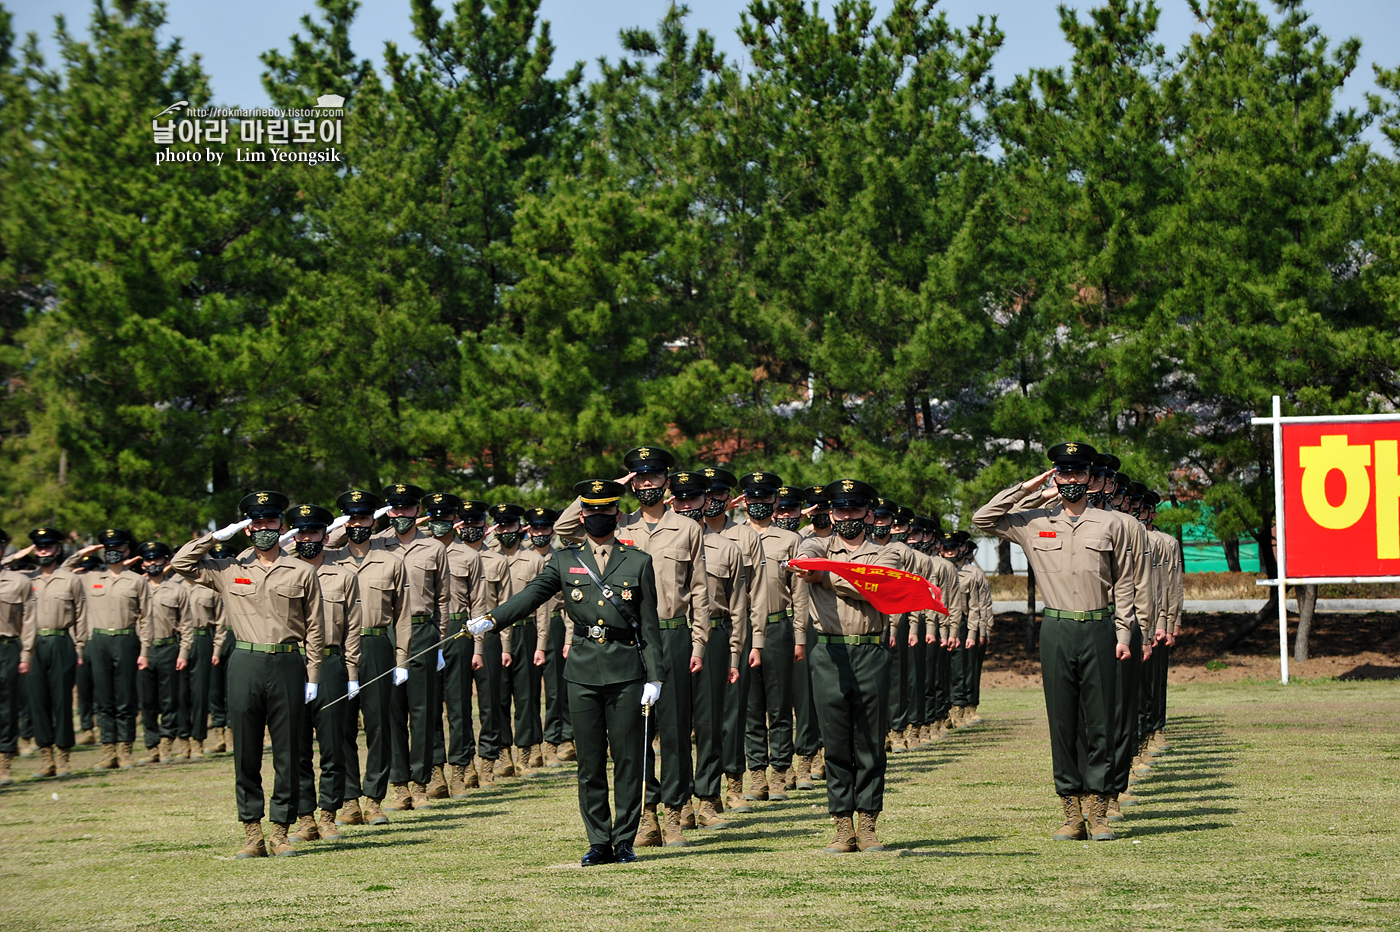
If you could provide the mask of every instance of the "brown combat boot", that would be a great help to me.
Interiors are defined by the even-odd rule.
[[[481,784],[477,771],[477,764],[475,758],[466,765],[465,764],[464,788],[468,790],[479,788]]]
[[[851,812],[843,812],[834,815],[835,827],[835,835],[832,841],[823,849],[824,853],[850,853],[857,850],[859,839],[853,824]]]
[[[75,745],[80,746],[90,746],[96,744],[96,737],[92,729],[84,729],[77,734],[75,738]]]
[[[696,829],[696,818],[694,809],[691,798],[687,798],[680,812],[680,822],[682,829]]]
[[[468,795],[468,792],[465,786],[466,773],[468,769],[465,765],[454,765],[448,783],[449,797],[456,798]]]
[[[159,748],[160,762],[169,764],[174,762],[174,751],[172,739],[161,737],[159,744]]]
[[[657,816],[657,808],[655,804],[646,804],[643,809],[633,844],[634,848],[639,847],[659,847],[663,844],[662,835]]]
[[[431,808],[433,804],[427,794],[427,785],[416,782],[410,783],[411,789],[411,794],[412,806],[414,810],[425,810]]]
[[[343,801],[341,810],[336,815],[334,820],[336,825],[344,826],[364,824],[365,820],[364,815],[360,807],[358,798],[351,798]]]
[[[235,859],[244,859],[258,857],[266,857],[268,854],[262,830],[260,821],[243,822],[245,830],[245,845],[235,855]]]
[[[775,767],[773,771],[772,779],[769,784],[768,799],[774,801],[784,801],[789,798],[786,791],[790,769],[781,770]]]
[[[443,766],[436,766],[433,770],[432,778],[426,788],[426,796],[430,799],[449,799],[450,793]]]
[[[209,735],[209,742],[208,753],[222,753],[226,750],[224,733],[226,729],[220,727],[210,728]]]
[[[491,787],[495,785],[495,761],[488,759],[480,758],[480,784],[484,787]]]
[[[334,811],[322,809],[317,826],[320,835],[323,840],[338,840],[344,837],[343,833],[338,829]]]
[[[514,753],[516,776],[523,777],[530,775],[533,769],[530,766],[529,762],[532,756],[532,750],[528,747],[517,747]]]
[[[1119,794],[1115,793],[1109,796],[1109,803],[1106,814],[1108,822],[1121,822],[1126,820],[1121,810],[1119,800]]]
[[[51,746],[39,747],[38,753],[40,762],[38,767],[33,776],[35,779],[52,777],[55,775],[54,750]]]
[[[688,846],[682,832],[681,815],[681,810],[668,807],[665,814],[664,825],[664,847],[679,847]]]
[[[320,835],[317,823],[310,813],[299,817],[295,829],[290,833],[289,837],[296,840],[307,842],[319,840]]]
[[[510,778],[516,776],[516,771],[511,759],[511,750],[508,746],[495,762],[494,773],[496,777],[503,778]]]
[[[717,797],[700,798],[695,815],[695,819],[699,827],[719,830],[729,828],[729,823],[723,819],[718,810],[719,801]]]
[[[37,744],[31,739],[21,737],[18,743],[18,756],[24,758],[33,757],[37,752]]]
[[[6,786],[13,785],[15,782],[11,774],[12,762],[15,755],[11,753],[0,753],[0,786]]]
[[[1171,745],[1165,734],[1164,730],[1158,729],[1153,732],[1152,739],[1153,745],[1160,751],[1166,751],[1170,749]]]
[[[816,788],[811,774],[812,756],[801,755],[797,758],[795,770],[795,789],[802,790],[812,790]]]
[[[724,805],[726,811],[737,813],[752,813],[754,808],[746,799],[743,793],[741,776],[737,774],[725,774],[727,789]]]
[[[791,791],[796,788],[796,773],[790,766],[784,773],[784,790]]]
[[[288,834],[289,824],[274,822],[271,836],[268,840],[268,850],[270,855],[274,857],[283,857],[294,856],[298,853],[292,845]]]
[[[147,754],[141,763],[150,765],[160,763],[161,759],[161,754],[159,744],[147,746]]]
[[[413,800],[408,784],[392,784],[393,798],[387,802],[386,807],[391,810],[400,811],[406,811],[414,809]]]
[[[814,780],[824,780],[825,776],[825,762],[824,749],[819,749],[813,760],[811,771],[812,776]]]
[[[202,740],[191,737],[187,741],[186,755],[187,759],[196,760],[202,760],[205,756]]]
[[[103,743],[102,747],[100,759],[94,767],[94,771],[99,771],[111,769],[117,769],[118,765],[116,744],[107,744]]]
[[[180,738],[178,737],[172,740],[172,748],[173,756],[179,760],[186,760],[190,759],[189,742],[187,738]]]
[[[562,766],[559,756],[557,746],[546,741],[543,746],[543,753],[542,762],[543,766],[550,768],[557,768]]]
[[[983,719],[978,712],[978,706],[975,705],[968,708],[967,715],[967,720],[969,725],[974,725],[982,723]]]
[[[541,745],[537,744],[530,748],[529,766],[533,769],[537,769],[545,766],[545,761]]]
[[[750,781],[748,791],[744,793],[743,799],[753,801],[763,801],[769,799],[769,791],[766,768],[750,770]]]
[[[558,757],[561,762],[576,761],[576,750],[573,740],[561,742],[558,748]]]
[[[66,748],[54,748],[55,766],[55,771],[54,775],[61,778],[71,776],[72,770],[71,766],[70,749]]]
[[[1106,841],[1115,840],[1116,837],[1108,822],[1108,810],[1111,798],[1108,794],[1097,794],[1091,797],[1090,836],[1094,841]]]
[[[1139,802],[1138,798],[1129,791],[1125,791],[1115,796],[1120,809],[1137,805]]]
[[[133,769],[135,765],[132,742],[120,742],[117,747],[118,761],[120,769],[126,770]]]
[[[863,852],[868,851],[885,851],[885,847],[880,843],[876,835],[876,823],[879,813],[874,812],[860,811],[859,816],[858,839],[858,849]]]
[[[1060,796],[1064,812],[1064,824],[1052,834],[1052,840],[1085,840],[1087,836],[1087,828],[1081,806],[1079,796]]]
[[[365,823],[371,825],[384,825],[389,824],[389,820],[383,810],[381,799],[366,798],[363,815]]]

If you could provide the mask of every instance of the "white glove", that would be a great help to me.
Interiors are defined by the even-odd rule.
[[[309,704],[316,699],[318,691],[318,684],[314,683],[307,683],[305,686],[305,703]]]
[[[467,627],[468,632],[474,637],[483,634],[487,633],[493,629],[494,625],[493,620],[483,616],[469,620]]]
[[[374,511],[374,518],[377,519],[384,517],[390,509],[390,506],[386,505]]]
[[[284,546],[292,542],[297,531],[294,529],[283,534],[279,539],[279,545]]]
[[[352,680],[348,682],[347,693],[348,698],[354,699],[360,692],[360,686],[358,680]]]
[[[654,705],[659,698],[661,690],[662,683],[658,681],[645,682],[641,698],[641,705],[646,706]]]
[[[215,531],[212,535],[215,540],[220,541],[225,541],[231,538],[251,524],[251,519],[246,519],[226,526]]]
[[[436,670],[440,672],[444,669],[446,664],[445,659],[444,652],[440,649],[437,653],[437,659]]]
[[[404,667],[395,667],[392,676],[393,682],[396,687],[406,682],[408,675],[408,669]]]

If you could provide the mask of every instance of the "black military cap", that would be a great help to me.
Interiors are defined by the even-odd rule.
[[[961,546],[970,543],[970,536],[966,530],[959,530],[948,536],[948,539],[952,541],[954,545]]]
[[[239,502],[239,511],[246,517],[253,519],[280,517],[289,504],[288,497],[279,492],[271,491],[257,491],[246,496]]]
[[[56,543],[62,544],[64,541],[64,534],[56,528],[47,526],[41,526],[31,531],[28,536],[32,543],[38,545]]]
[[[881,497],[877,497],[872,507],[872,513],[876,515],[887,515],[893,517],[899,513],[900,506],[892,501]]]
[[[615,504],[621,497],[625,490],[621,484],[613,480],[592,479],[581,481],[575,484],[574,490],[584,505],[602,505]]]
[[[426,514],[431,517],[451,516],[457,514],[463,503],[459,497],[450,493],[435,492],[427,495],[422,502]]]
[[[677,471],[670,474],[669,481],[670,490],[677,498],[685,498],[706,493],[711,488],[711,479],[702,473],[689,471]]]
[[[777,506],[783,508],[802,507],[806,501],[806,490],[802,488],[783,485],[777,489]]]
[[[782,479],[775,473],[760,471],[747,473],[738,479],[743,493],[760,495],[775,494],[783,484]]]
[[[531,527],[548,527],[553,525],[560,514],[557,510],[540,506],[536,506],[526,509],[526,519]]]
[[[1119,490],[1126,491],[1132,480],[1128,475],[1122,472],[1114,472],[1113,479],[1116,485]]]
[[[173,550],[166,542],[153,540],[141,543],[138,550],[141,556],[146,559],[170,559],[173,555]]]
[[[909,521],[911,530],[916,530],[928,533],[938,530],[938,524],[934,519],[927,516],[915,516]]]
[[[463,500],[458,511],[458,516],[468,520],[484,519],[490,507],[489,503],[478,500]]]
[[[915,515],[913,509],[906,506],[898,506],[895,516],[895,524],[901,526],[910,525]]]
[[[808,505],[822,505],[824,506],[828,504],[824,496],[825,485],[814,485],[805,489],[804,494],[805,500]]]
[[[1057,468],[1087,468],[1092,466],[1097,455],[1097,451],[1089,444],[1076,441],[1071,441],[1055,445],[1047,451],[1047,455]]]
[[[107,528],[97,534],[97,541],[103,545],[123,543],[134,546],[137,542],[131,531],[124,529]]]
[[[640,474],[652,472],[667,472],[675,463],[675,457],[664,448],[652,446],[642,446],[629,451],[624,454],[624,465],[629,472]]]
[[[419,504],[424,494],[421,488],[411,484],[397,483],[385,487],[381,494],[386,503],[394,507],[411,507]]]
[[[1107,476],[1118,471],[1121,467],[1121,463],[1118,457],[1107,453],[1097,453],[1093,460],[1092,467],[1095,475],[1102,476]]]
[[[290,527],[300,529],[325,528],[332,522],[333,516],[330,510],[316,504],[300,504],[287,510],[284,519]]]
[[[1147,488],[1144,483],[1135,480],[1128,483],[1127,490],[1127,497],[1132,500],[1142,500],[1149,490]]]
[[[336,500],[336,505],[345,516],[371,515],[382,506],[382,499],[373,493],[365,490],[353,489],[340,494]]]
[[[525,517],[525,510],[521,505],[510,503],[502,503],[490,507],[488,511],[489,516],[498,524],[516,522]]]
[[[1148,489],[1143,497],[1143,501],[1144,505],[1154,508],[1162,502],[1162,496],[1154,490]]]
[[[703,467],[698,471],[710,480],[710,491],[714,492],[723,491],[731,491],[739,486],[737,477],[730,471],[717,467]]]
[[[873,486],[859,480],[849,479],[841,479],[828,484],[823,491],[822,496],[833,508],[870,506],[880,499]]]
[[[226,541],[218,541],[209,552],[212,557],[223,559],[231,559],[237,557],[238,551],[231,544]]]

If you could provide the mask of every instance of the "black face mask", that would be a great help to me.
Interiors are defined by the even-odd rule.
[[[143,565],[143,571],[150,576],[157,576],[163,574],[168,564],[164,562],[153,564],[147,564]]]
[[[367,526],[346,526],[346,533],[349,540],[356,544],[362,544],[369,540],[374,527],[366,525]]]
[[[1088,491],[1088,485],[1085,483],[1065,483],[1057,486],[1060,497],[1067,503],[1075,503],[1084,498]]]
[[[782,529],[795,532],[799,529],[801,519],[797,517],[780,517],[774,519],[774,525]]]
[[[125,551],[114,549],[105,549],[103,553],[103,559],[106,564],[111,565],[121,562],[128,557]]]
[[[823,530],[831,527],[832,523],[831,517],[829,513],[814,513],[811,517],[811,523],[812,527],[819,530]]]
[[[654,488],[638,488],[634,489],[634,494],[642,506],[651,507],[661,502],[664,496],[665,491],[664,487],[656,487]]]
[[[682,510],[675,512],[680,516],[692,519],[698,522],[702,519],[703,516],[702,509],[698,508]]]
[[[406,534],[415,527],[417,518],[410,516],[402,516],[400,517],[392,517],[390,520],[395,532],[399,534]]]
[[[253,545],[256,549],[264,552],[268,551],[277,546],[280,538],[279,531],[272,529],[255,530],[250,534]]]
[[[851,540],[867,531],[867,524],[861,519],[847,519],[833,522],[833,526],[837,534],[845,540]]]
[[[747,513],[750,518],[756,520],[765,520],[771,517],[775,510],[775,504],[771,503],[766,503],[755,502],[747,504]]]
[[[516,546],[519,542],[522,535],[518,530],[514,532],[499,532],[496,536],[502,547],[506,549],[510,549]]]
[[[728,504],[728,499],[707,499],[703,511],[704,517],[713,517],[721,515],[727,510]]]
[[[882,541],[890,537],[892,530],[892,525],[873,525],[871,534],[876,538]]]
[[[1088,498],[1090,506],[1096,508],[1102,508],[1108,503],[1108,497],[1101,491],[1099,492],[1088,492]]]
[[[485,530],[485,526],[474,526],[468,525],[463,528],[461,532],[462,538],[466,543],[476,543],[484,539]]]
[[[305,542],[296,542],[295,549],[298,556],[304,559],[313,559],[322,552],[324,541],[309,541]]]
[[[893,540],[900,542],[907,542],[908,532],[891,533],[891,536]]]
[[[531,534],[530,539],[531,544],[534,548],[541,549],[548,548],[551,544],[553,538],[553,534]]]
[[[430,519],[428,522],[429,533],[436,538],[441,538],[447,536],[451,533],[453,526],[453,522],[449,519]]]
[[[619,518],[618,514],[598,513],[583,516],[584,528],[587,534],[595,538],[606,538],[612,535],[616,528]]]

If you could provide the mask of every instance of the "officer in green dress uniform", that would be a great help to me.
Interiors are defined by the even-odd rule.
[[[544,569],[519,593],[470,626],[473,634],[504,628],[531,614],[561,592],[572,633],[565,672],[577,751],[580,810],[591,846],[581,862],[585,866],[636,860],[632,840],[642,809],[643,751],[643,705],[649,708],[661,694],[661,658],[655,574],[651,557],[639,549],[619,542],[615,536],[622,485],[598,478],[576,484],[584,539],[578,546],[554,551]],[[614,807],[610,812],[606,761],[610,751],[614,766]]]

